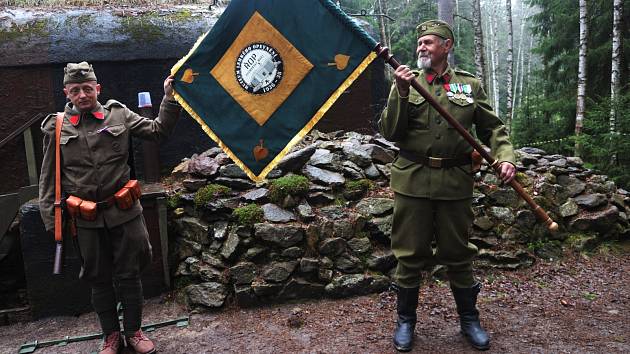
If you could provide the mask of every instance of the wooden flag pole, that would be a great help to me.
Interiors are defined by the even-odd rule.
[[[430,93],[420,85],[415,78],[411,82],[411,86],[421,95],[427,100],[427,102],[441,114],[453,128],[455,128],[464,139],[485,159],[496,172],[499,172],[499,161],[494,159],[458,121],[436,101]],[[518,194],[533,210],[540,220],[542,220],[550,231],[555,232],[558,228],[558,224],[552,220],[549,216],[527,193],[519,183],[514,179],[508,183]],[[380,43],[375,47],[374,51],[388,63],[395,71],[401,64],[389,52],[389,48],[381,46]]]

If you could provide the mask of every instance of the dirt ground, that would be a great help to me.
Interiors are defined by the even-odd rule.
[[[587,254],[567,252],[561,260],[538,260],[532,268],[515,271],[485,271],[478,274],[484,284],[479,303],[482,322],[492,337],[490,353],[630,353],[630,241]],[[391,293],[385,293],[339,300],[318,300],[248,309],[242,309],[230,306],[220,311],[190,314],[190,326],[180,328],[173,326],[159,328],[150,333],[162,353],[378,353],[395,352],[390,340],[395,318],[395,296]],[[414,353],[458,353],[473,352],[458,332],[458,323],[454,305],[447,283],[432,281],[421,288]],[[16,353],[22,343],[48,340],[97,332],[97,326],[94,312],[77,317],[57,317],[0,328],[0,353]],[[164,321],[189,314],[185,308],[171,300],[168,295],[148,300],[145,312],[145,323]],[[98,345],[98,339],[39,349],[35,353],[91,353]]]

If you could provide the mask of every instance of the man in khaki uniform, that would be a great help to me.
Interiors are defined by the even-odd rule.
[[[472,148],[416,90],[410,89],[410,82],[414,78],[469,131],[474,124],[478,138],[491,149],[500,166],[500,178],[505,182],[512,180],[515,174],[513,149],[503,124],[494,113],[479,80],[469,73],[449,67],[447,57],[453,45],[454,39],[451,27],[443,21],[431,20],[418,26],[418,72],[402,64],[395,72],[395,82],[391,90],[387,106],[379,122],[379,130],[385,138],[396,142],[401,151],[393,164],[391,174],[391,187],[395,193],[395,203],[391,242],[393,252],[398,261],[395,277],[395,284],[398,290],[397,307],[398,320],[393,340],[396,348],[401,351],[411,350],[414,334],[421,270],[429,265],[445,264],[460,319],[461,331],[475,348],[483,350],[490,348],[487,334],[480,325],[476,302],[481,285],[473,279],[471,262],[478,249],[468,241],[468,231],[473,219],[471,204],[473,185],[471,158]],[[432,251],[431,242],[436,241],[436,251]]]
[[[122,346],[122,340],[116,307],[116,291],[124,308],[123,315],[124,333],[127,345],[139,353],[155,353],[154,344],[140,331],[143,299],[140,272],[151,260],[151,248],[140,201],[136,200],[126,211],[119,209],[112,196],[130,180],[130,169],[127,164],[130,134],[144,139],[162,140],[173,131],[182,109],[173,98],[172,75],[164,80],[164,97],[161,103],[158,119],[153,120],[141,117],[117,101],[111,100],[103,105],[97,101],[101,89],[91,65],[86,62],[76,64],[70,62],[64,70],[64,92],[69,100],[65,107],[60,143],[61,149],[61,181],[63,197],[73,196],[97,203],[95,220],[76,219],[78,245],[83,262],[80,277],[91,285],[93,306],[105,335],[100,354],[116,354]],[[42,122],[44,137],[44,156],[40,175],[39,198],[41,214],[47,231],[54,231],[55,159],[55,136],[56,114],[51,114]]]

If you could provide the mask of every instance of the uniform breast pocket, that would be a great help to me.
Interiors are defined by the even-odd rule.
[[[129,139],[126,126],[122,123],[117,125],[110,126],[98,133],[98,144],[100,152],[104,157],[103,161],[106,163],[118,160],[127,156],[128,150]]]
[[[415,89],[411,89],[408,102],[408,114],[409,120],[408,125],[410,129],[419,130],[429,130],[428,122],[427,103],[425,98],[415,91]]]
[[[64,166],[80,166],[82,163],[81,154],[82,148],[80,142],[78,138],[78,134],[65,134],[63,131],[60,140],[60,148],[62,156],[62,159]]]
[[[470,130],[472,126],[473,119],[475,107],[475,102],[472,97],[468,99],[464,98],[462,99],[450,98],[448,110],[453,116],[465,129]],[[449,124],[448,129],[455,129]]]

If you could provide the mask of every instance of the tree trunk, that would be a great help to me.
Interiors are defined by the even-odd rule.
[[[475,68],[476,66],[476,76],[479,77],[482,83],[485,87],[486,91],[488,90],[488,86],[486,82],[485,67],[484,45],[482,28],[481,15],[480,0],[473,0],[473,18],[474,40]]]
[[[506,122],[506,126],[509,134],[511,128],[512,108],[512,93],[513,77],[512,79],[513,71],[513,28],[512,19],[511,0],[506,0],[507,20],[508,25],[507,62],[507,83],[506,87],[507,93],[507,105],[505,117]]]
[[[380,40],[382,45],[391,49],[390,42],[387,32],[386,24],[384,16],[378,16],[379,20],[378,25],[379,23]],[[379,13],[385,15],[387,10],[386,11],[386,7],[385,0],[377,0],[378,9]],[[387,66],[383,69],[385,70],[385,74],[387,78],[390,83],[393,79],[393,74],[391,70],[388,70]]]
[[[583,125],[585,106],[585,97],[587,78],[586,66],[587,52],[587,38],[588,34],[587,15],[587,0],[579,0],[579,21],[580,25],[579,46],[578,79],[577,96],[575,131],[576,139],[575,150],[575,156],[582,156],[582,148],[579,142],[579,137]]]
[[[453,16],[454,0],[438,0],[438,19],[447,22],[453,29]],[[451,66],[455,66],[454,59],[454,55],[452,49],[448,56],[448,62]]]
[[[493,103],[494,109],[497,115],[499,115],[499,88],[497,74],[498,66],[498,43],[497,32],[498,22],[496,18],[496,9],[495,11],[495,15],[492,16],[492,22],[490,25],[490,35],[492,39],[492,45],[490,50],[491,62],[491,71],[493,98]]]
[[[620,75],[621,53],[621,31],[621,20],[623,13],[623,0],[614,0],[613,7],[613,24],[612,47],[611,86],[611,104],[610,119],[609,121],[611,137],[617,132],[616,126],[617,102],[620,91]],[[616,164],[617,158],[617,152],[613,149],[611,156],[611,164]]]

